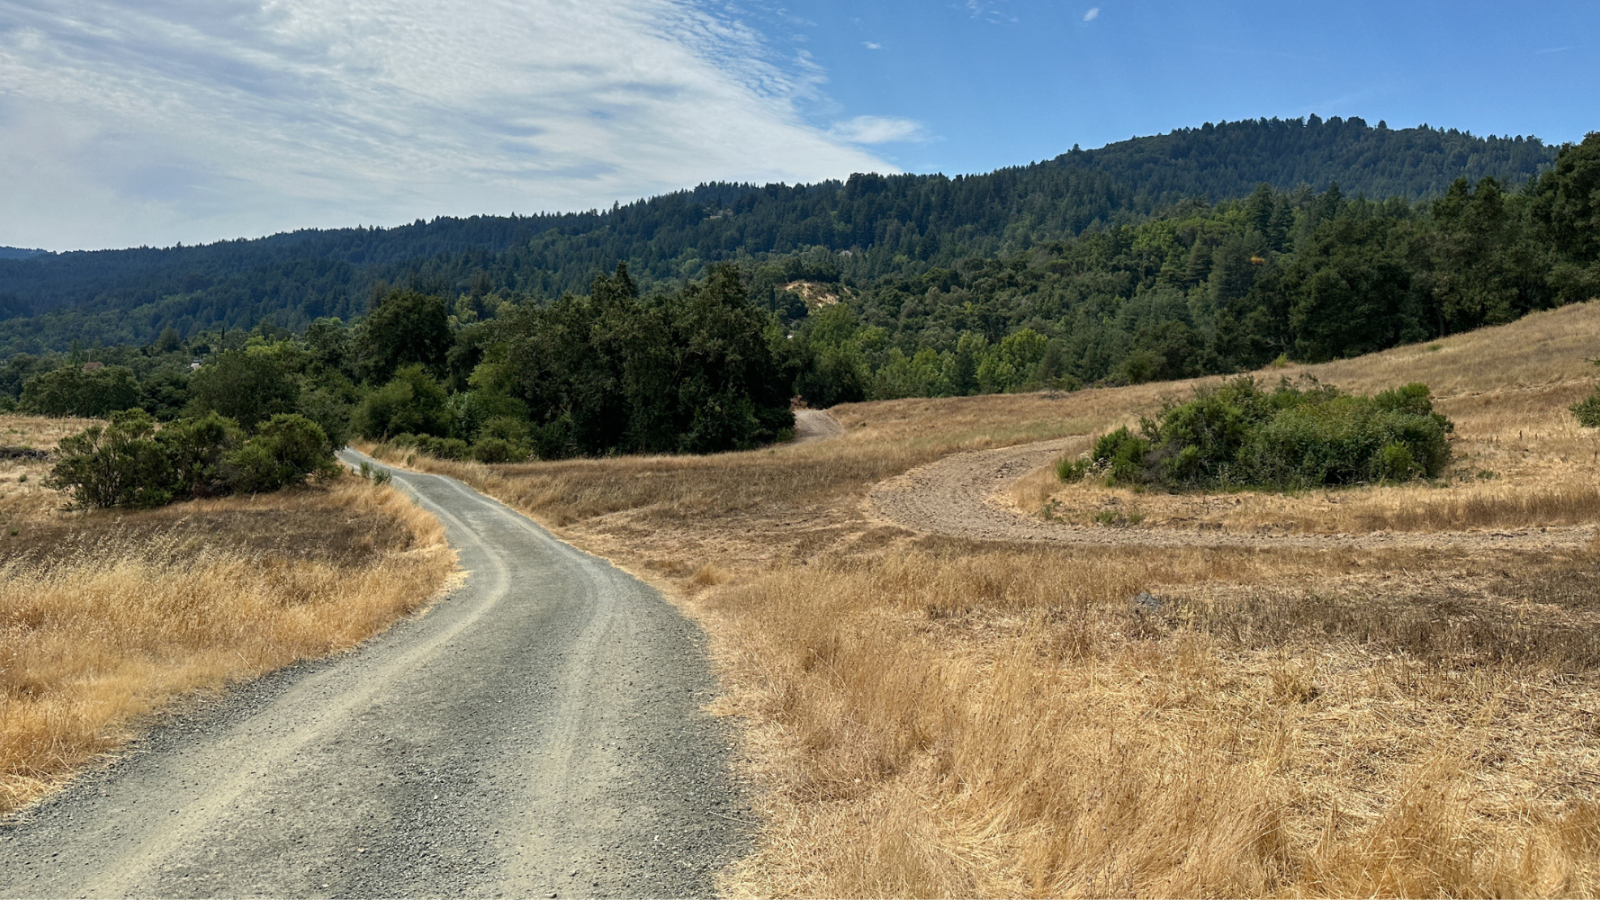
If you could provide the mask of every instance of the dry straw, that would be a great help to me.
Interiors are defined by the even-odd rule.
[[[432,598],[455,564],[439,524],[395,491],[347,478],[328,488],[304,489],[270,497],[211,501],[134,514],[67,514],[14,518],[19,534],[0,538],[0,812],[34,800],[102,753],[121,745],[140,725],[181,696],[210,692],[298,660],[329,655],[354,646]]]

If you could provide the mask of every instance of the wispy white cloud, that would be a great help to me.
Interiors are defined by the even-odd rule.
[[[1020,20],[1014,15],[1003,8],[1009,0],[963,0],[962,6],[969,14],[973,18],[995,23],[1015,24]]]
[[[903,142],[919,142],[927,139],[926,131],[921,124],[913,120],[905,118],[864,115],[834,123],[828,133],[833,137],[852,144],[877,144]]]
[[[869,50],[879,50],[883,47],[881,43],[870,41],[861,42],[865,48]]]
[[[902,120],[864,118],[823,130],[805,124],[796,105],[819,92],[823,74],[809,59],[779,60],[759,32],[681,0],[274,0],[0,0],[0,184],[6,185],[0,244],[69,248],[207,240],[307,226],[397,222],[436,215],[588,208],[714,179],[802,181],[892,167],[859,145],[910,138]]]
[[[1095,7],[1088,10],[1083,17],[1083,22],[1091,22],[1098,18],[1100,11],[1100,7]]]
[[[1558,47],[1535,50],[1535,55],[1545,55],[1566,52],[1577,48],[1574,46],[1564,46]]]

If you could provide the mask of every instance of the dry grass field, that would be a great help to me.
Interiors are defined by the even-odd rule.
[[[391,488],[374,486],[355,478],[258,497],[204,501],[139,512],[66,512],[62,495],[41,486],[51,463],[16,451],[48,448],[88,423],[0,415],[0,477],[0,814],[36,799],[105,752],[122,745],[149,717],[184,696],[210,692],[290,663],[347,649],[433,598],[455,566],[440,525]]]
[[[1024,520],[1098,521],[1095,512],[1136,505],[1143,518],[1098,547],[964,539],[890,523],[872,508],[873,485],[952,453],[1096,434],[1147,414],[1193,386],[1169,384],[1081,392],[860,404],[833,409],[847,433],[831,441],[708,458],[627,458],[489,467],[410,458],[410,465],[460,476],[661,585],[708,628],[726,690],[715,706],[746,723],[746,763],[763,786],[766,824],[756,852],[722,876],[732,895],[930,896],[1337,895],[1563,896],[1600,894],[1600,553],[1595,485],[1600,435],[1577,428],[1566,411],[1600,376],[1584,359],[1600,354],[1600,303],[1542,313],[1510,326],[1328,365],[1261,372],[1264,377],[1308,375],[1363,393],[1422,380],[1456,423],[1455,461],[1438,484],[1325,492],[1181,497],[1062,485],[1047,473],[996,481],[994,501]],[[1388,530],[1419,535],[1553,527],[1589,537],[1534,551],[1458,542],[1365,546],[1330,536]],[[1150,536],[1212,531],[1264,537],[1227,546],[1157,546]],[[1331,539],[1273,543],[1283,532]]]

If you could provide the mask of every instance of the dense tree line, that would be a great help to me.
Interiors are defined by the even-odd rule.
[[[586,295],[569,295],[551,304],[501,304],[488,319],[477,315],[471,294],[454,301],[408,289],[389,290],[354,326],[333,318],[318,319],[299,336],[264,323],[252,332],[208,333],[184,343],[172,330],[150,345],[42,356],[16,355],[0,371],[0,407],[47,415],[112,417],[117,424],[85,438],[82,471],[100,471],[105,456],[133,459],[118,448],[132,446],[162,474],[169,443],[189,440],[199,423],[216,423],[211,473],[196,483],[145,480],[131,493],[116,484],[92,493],[145,504],[152,497],[196,496],[240,483],[226,473],[286,421],[311,426],[330,450],[354,436],[417,446],[442,456],[497,461],[627,452],[712,452],[751,448],[790,436],[793,374],[778,358],[788,339],[776,317],[750,301],[744,275],[732,265],[714,267],[706,279],[644,295],[622,264],[613,275],[596,278]],[[157,431],[156,420],[175,423]]]
[[[1283,192],[1304,185],[1318,193],[1336,181],[1348,196],[1420,198],[1441,195],[1456,178],[1494,177],[1510,190],[1549,166],[1555,152],[1534,138],[1488,138],[1429,128],[1393,130],[1354,119],[1307,119],[1230,122],[1129,141],[979,176],[854,176],[847,181],[798,186],[711,184],[602,211],[556,215],[438,219],[395,228],[307,231],[193,247],[72,253],[0,260],[0,352],[64,350],[72,343],[147,343],[170,326],[186,339],[205,331],[247,329],[264,320],[298,331],[320,318],[354,319],[394,284],[449,297],[467,292],[541,302],[584,289],[591,278],[623,260],[645,288],[676,287],[727,260],[748,267],[817,250],[833,255],[831,268],[853,283],[895,276],[915,278],[973,257],[1004,257],[1091,231],[1130,225],[1192,199],[1215,203],[1244,196],[1262,181]]]
[[[752,447],[782,438],[792,425],[791,395],[820,406],[858,399],[954,395],[1154,380],[1253,369],[1278,359],[1314,361],[1349,356],[1512,320],[1531,311],[1600,295],[1600,134],[1565,149],[1544,175],[1513,191],[1492,178],[1456,181],[1439,197],[1423,201],[1353,199],[1339,187],[1279,189],[1263,184],[1241,200],[1189,200],[1160,215],[1002,253],[868,279],[851,275],[854,253],[813,246],[799,253],[711,266],[702,279],[641,285],[626,264],[553,301],[507,293],[481,281],[457,292],[385,287],[354,321],[322,316],[297,334],[264,319],[249,331],[216,329],[185,336],[171,326],[147,344],[12,355],[0,368],[0,405],[46,414],[103,416],[135,407],[162,421],[218,416],[238,429],[230,454],[284,415],[312,424],[332,447],[354,435],[489,461],[627,452],[709,452]]]
[[[1442,197],[1429,201],[1351,199],[1339,189],[1277,191],[1263,184],[1247,198],[1212,205],[1196,201],[1165,216],[1035,246],[1024,253],[965,259],[954,266],[839,288],[843,301],[796,320],[793,352],[801,359],[798,392],[816,402],[1066,387],[1093,382],[1130,383],[1254,369],[1280,358],[1312,362],[1350,356],[1514,320],[1530,311],[1600,296],[1600,134],[1565,150],[1552,170],[1514,192],[1492,179],[1456,181]],[[774,309],[790,309],[780,286]]]

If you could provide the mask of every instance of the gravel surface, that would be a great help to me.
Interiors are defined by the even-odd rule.
[[[802,444],[825,440],[841,436],[845,433],[844,426],[825,410],[795,410],[795,426],[793,444]]]
[[[714,874],[747,848],[755,821],[742,791],[728,776],[731,729],[701,711],[715,689],[699,631],[654,591],[630,576],[551,537],[524,517],[450,479],[395,470],[393,478],[442,519],[470,577],[453,595],[349,655],[286,670],[173,718],[105,768],[0,826],[0,892],[7,896],[707,896]]]
[[[1237,533],[1174,528],[1096,527],[1049,522],[1021,514],[998,497],[1019,478],[1060,458],[1069,449],[1082,446],[1083,438],[1067,438],[1000,449],[955,454],[879,484],[871,491],[870,504],[876,513],[894,523],[919,532],[983,540],[1053,544],[1166,546],[1171,547],[1350,547],[1366,549],[1400,547],[1537,550],[1581,548],[1596,538],[1592,526],[1465,532],[1384,532],[1334,535]]]

